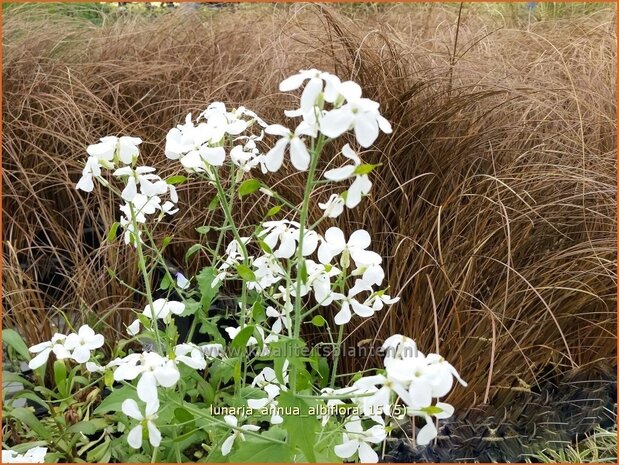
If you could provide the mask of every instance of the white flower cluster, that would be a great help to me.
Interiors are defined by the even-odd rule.
[[[232,111],[228,111],[222,102],[215,102],[199,115],[194,125],[191,113],[186,116],[185,123],[170,130],[166,137],[165,156],[171,160],[178,160],[188,172],[203,172],[212,177],[213,171],[224,164],[226,157],[226,152],[224,146],[227,137],[233,138],[235,144],[230,153],[231,161],[245,173],[254,167],[261,165],[266,173],[264,156],[259,153],[256,143],[262,140],[265,134],[262,130],[259,135],[240,135],[256,123],[263,128],[267,125],[253,112],[242,107]]]
[[[10,450],[2,450],[2,463],[45,463],[45,456],[47,453],[47,448],[38,446],[28,449],[24,454],[20,454],[14,451]]]
[[[351,458],[357,451],[360,462],[378,462],[378,456],[366,443],[379,443],[385,436],[385,420],[416,416],[423,418],[426,423],[417,433],[416,443],[420,445],[426,445],[438,435],[432,417],[439,419],[449,418],[454,412],[453,406],[437,400],[449,393],[453,385],[454,378],[462,385],[467,386],[453,366],[437,354],[425,355],[417,350],[416,343],[408,337],[397,334],[390,337],[384,342],[382,349],[385,353],[384,365],[385,373],[360,378],[350,387],[335,390],[329,389],[323,390],[323,397],[348,397],[356,404],[361,415],[350,418],[343,436],[343,443],[335,448],[336,455],[343,458]],[[377,423],[364,433],[361,426],[361,419]],[[327,400],[327,405],[343,404],[339,398]],[[402,403],[403,409],[395,408],[398,402]],[[323,423],[329,420],[327,414],[323,419]]]
[[[147,216],[159,212],[170,215],[178,212],[176,205],[178,197],[175,187],[159,177],[155,172],[155,168],[147,166],[135,166],[139,155],[138,145],[143,142],[140,138],[124,136],[119,138],[114,136],[108,136],[100,139],[99,143],[88,146],[87,151],[89,157],[83,170],[81,179],[77,183],[76,188],[87,192],[93,191],[95,178],[106,186],[107,182],[102,176],[102,169],[115,169],[113,176],[119,178],[125,182],[125,186],[120,195],[125,202],[120,208],[122,215],[120,219],[120,224],[124,229],[124,239],[127,244],[140,240],[141,232],[134,227],[146,222]],[[160,196],[169,194],[169,200],[163,202]]]
[[[29,363],[30,369],[36,369],[43,366],[47,361],[52,351],[58,360],[69,359],[79,363],[85,363],[89,361],[93,350],[97,349],[103,346],[104,342],[103,336],[94,332],[88,325],[84,325],[79,328],[78,332],[65,335],[58,333],[54,334],[51,340],[37,344],[29,348],[30,352],[37,354]]]

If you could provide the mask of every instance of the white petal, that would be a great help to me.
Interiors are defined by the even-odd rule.
[[[222,166],[225,160],[225,149],[222,147],[202,147],[200,150],[200,155],[202,159],[211,165],[216,166]]]
[[[72,358],[78,363],[83,363],[87,362],[90,358],[90,351],[86,346],[82,345],[79,345],[72,353]]]
[[[318,97],[321,91],[322,91],[323,83],[322,79],[316,78],[312,78],[306,85],[303,91],[301,96],[300,105],[301,109],[305,112],[311,112],[315,105]]]
[[[356,153],[350,146],[349,144],[345,144],[342,148],[342,154],[353,161],[355,165],[360,165],[361,161],[359,157]]]
[[[371,238],[369,234],[366,230],[360,229],[353,232],[350,236],[348,241],[348,245],[363,249],[368,248],[371,244]]]
[[[155,376],[152,371],[148,371],[143,373],[139,380],[137,384],[137,393],[139,398],[143,401],[147,403],[158,402],[157,384]]]
[[[341,83],[338,90],[341,95],[345,97],[347,101],[352,101],[360,99],[362,95],[362,89],[358,84],[353,81],[346,81]]]
[[[343,232],[340,228],[336,227],[330,227],[325,233],[325,240],[334,254],[338,254],[342,252],[346,246],[346,242],[345,237]]]
[[[347,106],[341,108],[332,110],[326,113],[320,121],[320,129],[323,134],[330,138],[336,138],[348,130],[351,126],[354,120],[354,115]]]
[[[142,420],[143,416],[140,411],[136,401],[133,399],[125,399],[122,404],[121,409],[124,414],[134,419],[138,420]]]
[[[307,78],[305,74],[300,73],[291,76],[285,79],[280,83],[279,88],[280,92],[288,92],[299,88]]]
[[[155,376],[158,383],[162,386],[167,388],[174,386],[181,376],[176,366],[171,363],[167,363],[165,366],[155,371]]]
[[[373,315],[374,314],[374,310],[370,307],[366,305],[361,304],[355,300],[351,300],[352,310],[353,308],[354,313],[361,317],[369,317]]]
[[[283,163],[284,156],[284,152],[288,144],[288,139],[283,138],[278,140],[268,153],[266,154],[265,159],[267,169],[271,172],[275,172],[279,170]]]
[[[92,175],[88,174],[82,176],[76,185],[76,189],[81,190],[87,192],[92,192],[94,188],[94,185]]]
[[[422,446],[430,443],[436,437],[438,433],[432,421],[428,417],[427,422],[425,426],[420,429],[417,435],[417,444]]]
[[[308,169],[310,161],[310,156],[306,147],[303,141],[299,137],[294,137],[290,142],[290,149],[291,161],[293,165],[297,170],[301,171],[305,171]]]
[[[51,353],[51,347],[48,347],[40,352],[39,354],[32,359],[30,361],[28,365],[30,369],[34,370],[46,364],[47,361],[50,353]]]
[[[342,167],[329,170],[324,173],[324,177],[329,180],[334,181],[340,181],[348,179],[353,176],[353,174],[356,168],[354,165],[346,165]]]
[[[136,319],[136,320],[127,327],[127,332],[130,336],[134,336],[138,334],[140,330],[140,321]]]
[[[371,146],[377,138],[379,134],[378,124],[373,114],[369,113],[361,115],[356,115],[354,127],[355,135],[358,142],[362,147],[367,148]]]
[[[142,426],[143,425],[139,424],[132,429],[127,436],[127,441],[130,446],[135,449],[139,449],[142,444]]]
[[[152,421],[148,421],[147,423],[147,427],[149,436],[149,440],[151,444],[153,447],[157,447],[160,445],[161,441],[161,434]]]
[[[287,128],[282,125],[278,124],[268,125],[264,130],[264,132],[271,135],[275,135],[281,137],[287,137],[291,136],[292,132]]]
[[[185,310],[185,304],[181,302],[175,301],[169,301],[168,303],[168,307],[170,311],[174,314],[179,315]]]
[[[388,120],[387,120],[381,115],[377,115],[377,121],[380,128],[384,133],[388,134],[392,133],[392,129],[391,125]]]
[[[361,463],[378,463],[379,458],[376,452],[365,442],[360,442],[358,454]]]
[[[334,318],[334,320],[335,324],[340,325],[341,325],[345,324],[349,322],[351,318],[350,306],[349,306],[348,302],[344,302],[342,305],[342,309],[338,312]]]
[[[334,446],[334,451],[337,456],[341,458],[350,458],[358,450],[359,446],[359,442],[356,440],[347,440],[342,444]]]
[[[236,436],[234,433],[227,438],[226,439],[222,445],[221,452],[223,456],[225,456],[229,454],[231,450],[235,440]]]

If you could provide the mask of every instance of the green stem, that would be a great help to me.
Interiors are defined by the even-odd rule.
[[[301,310],[301,304],[302,278],[299,271],[304,267],[303,248],[304,238],[306,231],[305,225],[307,221],[309,210],[309,200],[314,187],[314,178],[319,157],[325,142],[324,136],[321,133],[315,147],[313,146],[311,152],[311,157],[307,180],[305,186],[299,222],[299,234],[296,261],[298,271],[296,291],[294,307],[294,324],[293,337],[298,340],[303,317]],[[292,366],[291,381],[290,379],[292,394],[296,393],[296,366]]]

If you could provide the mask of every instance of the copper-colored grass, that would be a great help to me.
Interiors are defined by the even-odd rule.
[[[108,274],[109,267],[131,286],[140,286],[133,249],[101,242],[118,215],[115,202],[100,188],[88,196],[73,189],[85,157],[85,146],[106,134],[141,136],[144,159],[168,175],[179,172],[178,165],[167,161],[162,152],[166,131],[215,99],[252,108],[270,122],[283,122],[282,108],[292,105],[291,97],[276,92],[279,80],[301,68],[318,67],[358,81],[369,96],[379,101],[394,130],[393,138],[382,136],[362,157],[370,163],[379,163],[371,198],[340,219],[349,231],[364,226],[374,237],[374,249],[383,254],[390,292],[402,296],[400,303],[368,320],[352,319],[346,343],[352,345],[398,332],[414,337],[424,351],[439,349],[470,383],[469,389],[457,389],[451,400],[460,405],[478,404],[521,382],[531,384],[550,367],[562,369],[615,357],[616,329],[615,10],[612,5],[594,14],[550,22],[514,22],[473,6],[464,8],[458,26],[458,8],[431,4],[351,9],[311,5],[249,6],[196,16],[179,13],[150,18],[131,15],[96,26],[71,19],[49,21],[15,9],[4,17],[3,109],[4,257],[3,261],[4,325],[18,325],[31,343],[50,335],[50,317],[60,311],[89,322],[106,321],[112,334],[131,318],[128,310],[145,304]],[[193,228],[222,220],[206,208],[214,193],[205,183],[194,182],[180,187],[181,212],[157,231],[159,238],[172,233],[175,238],[166,253],[192,273],[209,262],[199,254],[184,265],[184,252],[200,238]],[[286,172],[267,180],[298,203],[304,175]],[[240,204],[235,212],[247,225],[262,218],[269,199],[255,197]],[[376,364],[376,360],[343,357],[346,371]],[[326,153],[322,170],[334,154]]]

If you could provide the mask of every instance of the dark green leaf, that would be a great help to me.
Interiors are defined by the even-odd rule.
[[[291,446],[300,448],[308,462],[316,462],[314,450],[316,439],[316,433],[319,423],[315,415],[309,415],[309,409],[310,405],[303,399],[295,396],[291,391],[282,391],[278,398],[278,406],[286,409],[293,414],[283,416],[283,426],[288,434],[288,442]],[[298,414],[293,413],[298,409]]]
[[[130,398],[138,401],[136,390],[131,386],[124,386],[115,390],[104,399],[99,406],[95,409],[94,414],[101,414],[109,412],[120,412],[123,401]]]

